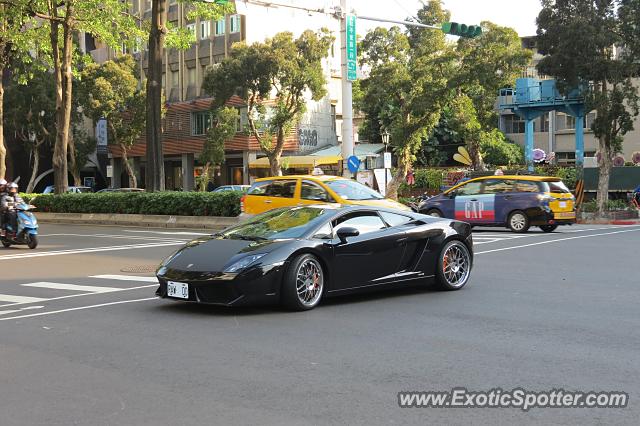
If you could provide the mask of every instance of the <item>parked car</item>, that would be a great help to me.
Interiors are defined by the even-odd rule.
[[[159,283],[156,295],[174,300],[231,306],[260,303],[279,302],[290,310],[307,310],[316,307],[324,297],[363,291],[435,282],[441,290],[459,290],[468,282],[473,262],[473,248],[471,226],[464,222],[434,218],[417,213],[367,206],[318,205],[280,208],[269,211],[219,233],[193,240],[162,262],[156,273]]]
[[[560,178],[535,176],[494,176],[478,177],[457,185],[441,194],[422,201],[417,208],[419,212],[429,215],[460,220],[479,226],[505,226],[515,232],[526,233],[531,226],[538,226],[545,232],[552,232],[560,225],[567,225],[575,223],[576,217],[574,197]]]
[[[249,185],[222,185],[212,190],[211,192],[237,191],[246,192],[252,187]]]
[[[93,192],[93,191],[91,187],[81,186],[70,186],[66,189],[68,193],[88,193]],[[43,194],[54,193],[56,188],[52,185],[51,185],[44,188]]]
[[[121,192],[144,192],[144,189],[138,188],[107,188],[97,191],[97,193],[102,193]]]
[[[275,208],[296,206],[323,203],[337,203],[345,205],[360,205],[389,208],[403,210],[411,210],[410,208],[402,204],[384,197],[374,190],[356,181],[342,177],[324,175],[320,176],[303,175],[299,176],[283,176],[258,179],[251,187],[248,192],[241,200],[241,208],[245,216],[261,213]]]

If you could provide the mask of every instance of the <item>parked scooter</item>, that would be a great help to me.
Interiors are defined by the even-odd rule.
[[[0,237],[0,241],[4,247],[9,247],[12,245],[26,245],[31,249],[35,249],[38,244],[38,240],[37,236],[38,232],[38,226],[36,216],[30,211],[36,207],[25,203],[20,203],[14,207],[17,212],[17,228],[15,231],[8,222],[4,225],[5,231],[5,235]]]

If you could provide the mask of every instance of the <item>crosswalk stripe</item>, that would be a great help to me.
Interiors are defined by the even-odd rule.
[[[116,291],[121,289],[112,287],[88,286],[62,283],[47,282],[36,282],[32,283],[21,284],[22,286],[29,287],[43,288],[60,290],[79,291],[83,292],[102,293]]]
[[[91,278],[105,279],[114,280],[130,281],[145,282],[149,282],[156,283],[158,282],[156,277],[135,276],[121,275],[96,275],[88,277]]]
[[[30,297],[22,296],[9,295],[5,294],[0,294],[0,301],[2,302],[19,303],[29,303],[40,302],[48,300],[49,299],[43,298]]]

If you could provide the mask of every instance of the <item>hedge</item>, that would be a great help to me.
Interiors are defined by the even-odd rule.
[[[130,214],[165,215],[206,216],[233,217],[240,214],[240,197],[244,194],[234,191],[213,193],[207,192],[165,192],[147,193],[143,192],[133,193],[98,193],[66,194],[57,195],[49,194],[20,194],[26,201],[34,205],[42,212],[69,213],[107,213]]]

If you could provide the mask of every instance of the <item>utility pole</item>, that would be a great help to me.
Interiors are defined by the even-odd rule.
[[[340,5],[341,49],[342,112],[342,124],[341,131],[342,139],[341,152],[343,160],[343,176],[351,176],[351,172],[347,169],[347,159],[354,154],[353,127],[352,83],[348,78],[347,55],[348,40],[347,39],[347,19],[350,11],[349,6],[350,0],[341,0]]]

